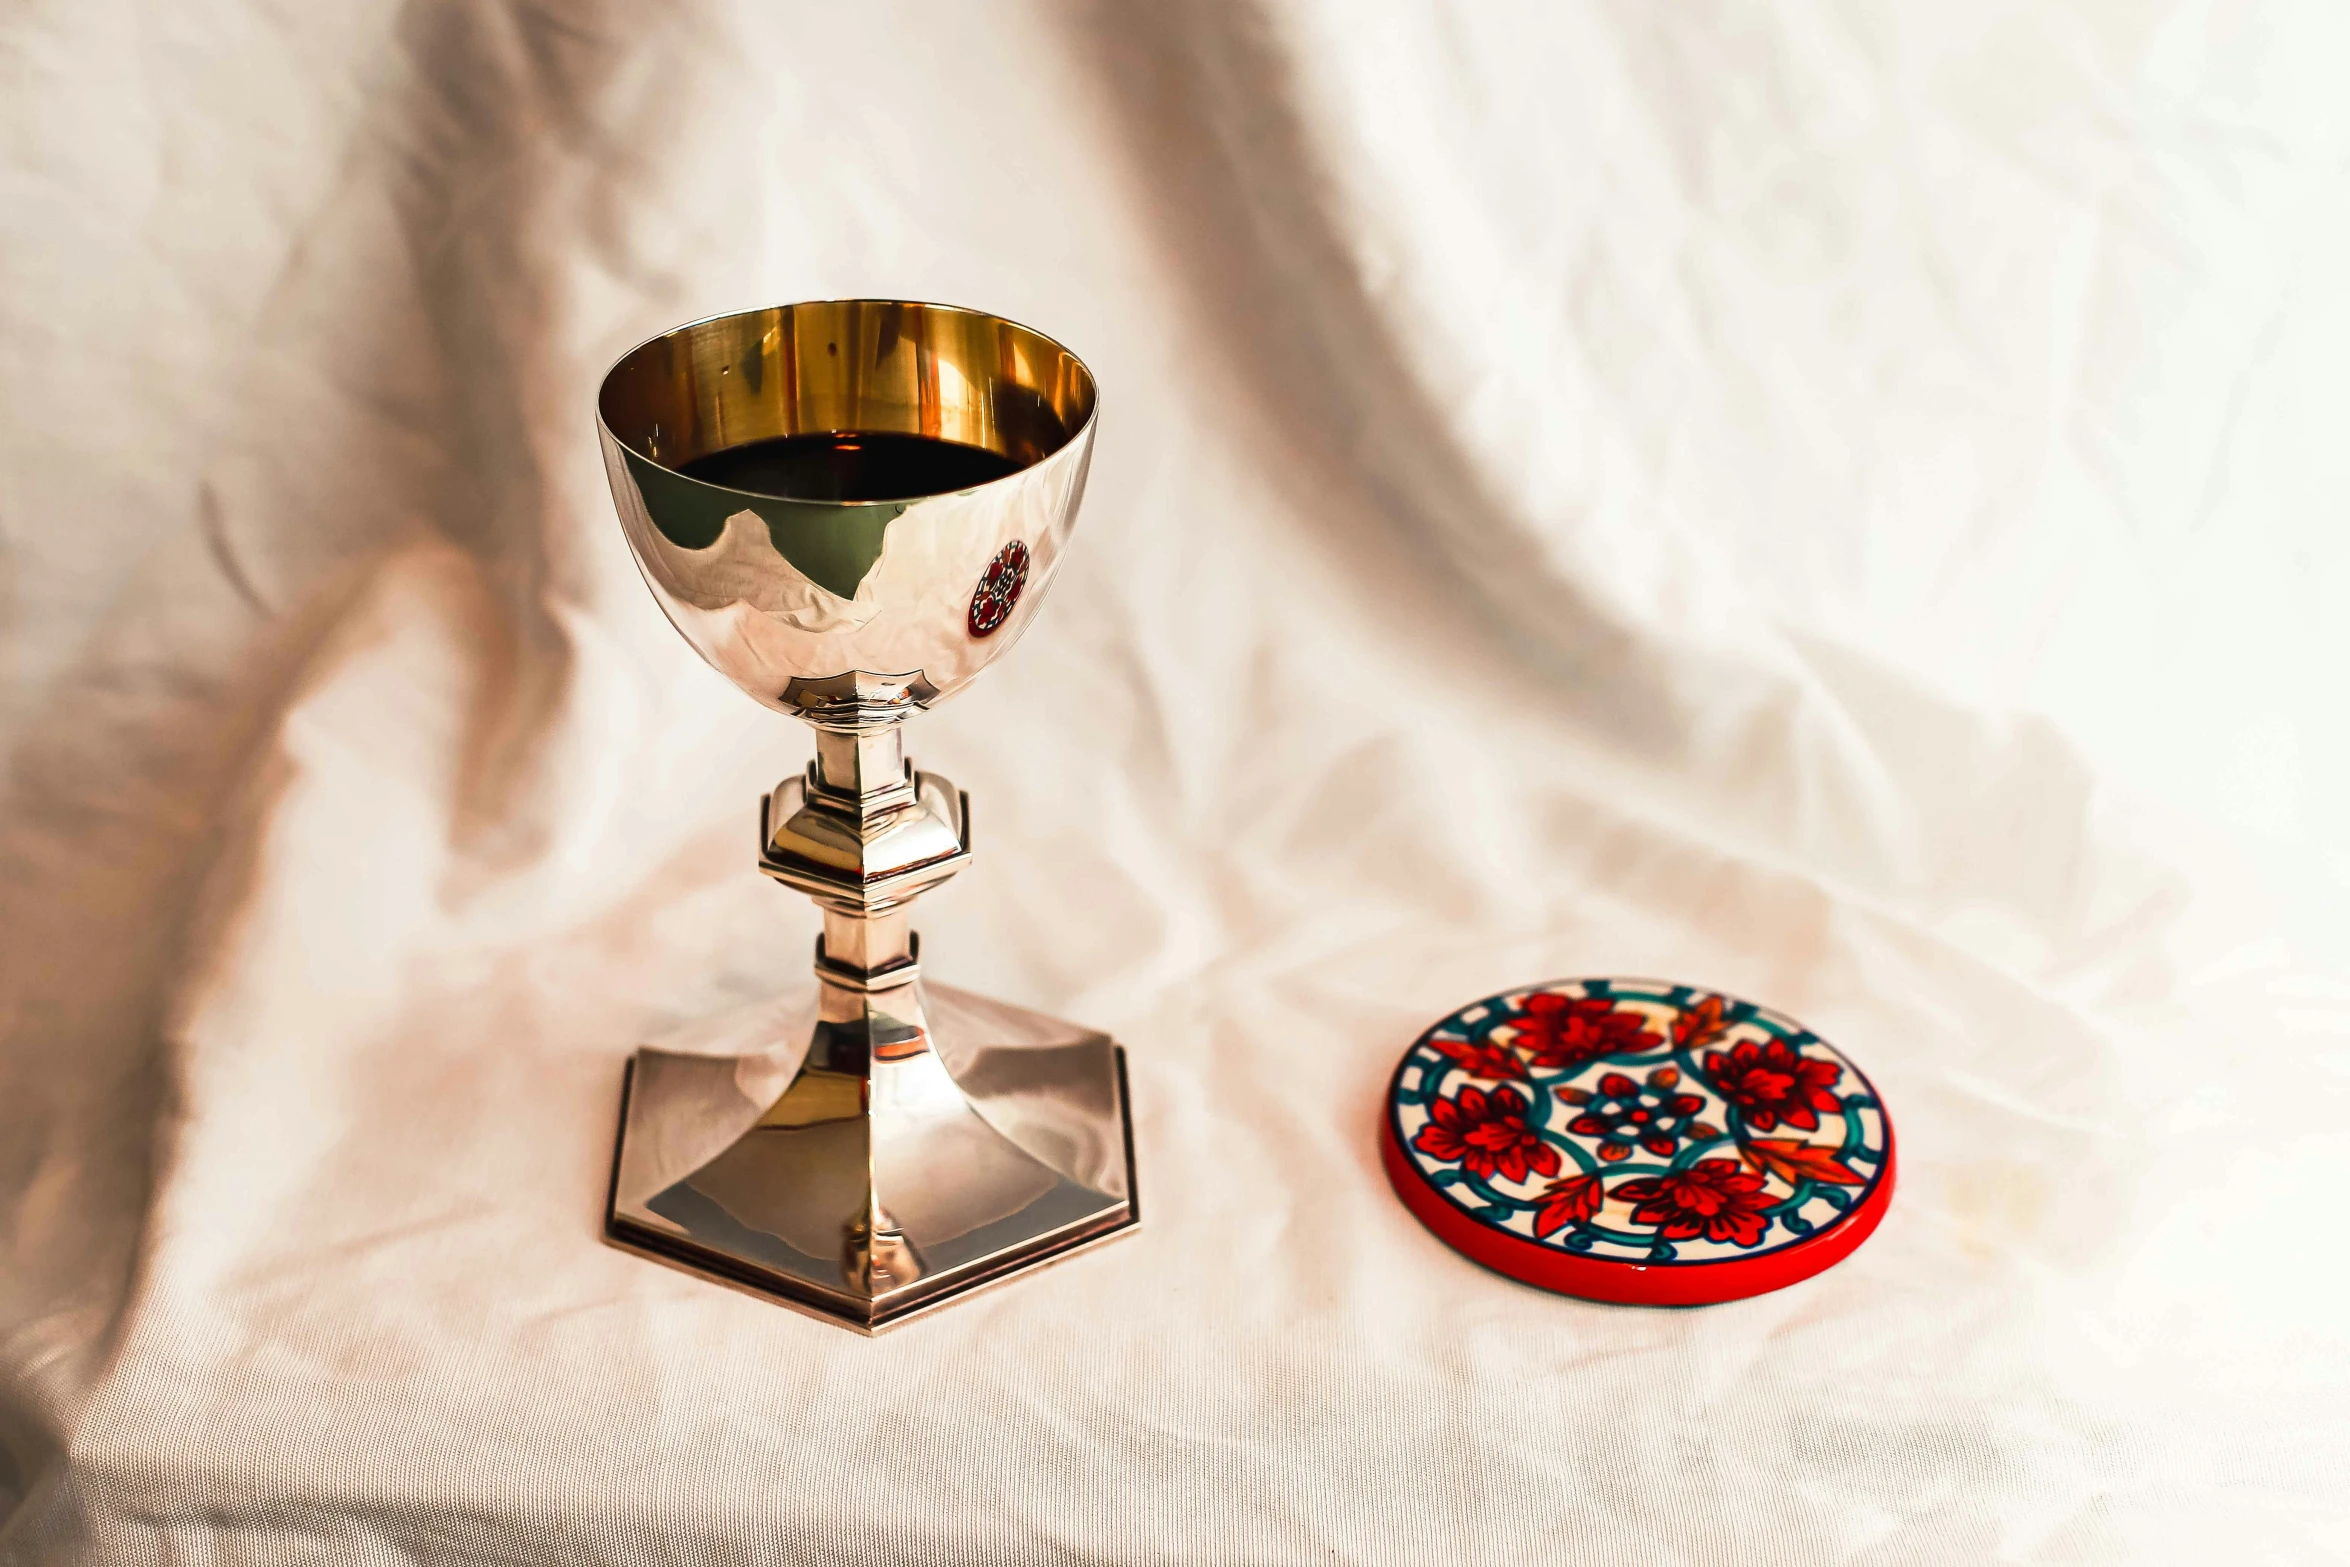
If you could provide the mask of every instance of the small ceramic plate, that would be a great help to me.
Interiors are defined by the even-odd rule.
[[[1792,1019],[1759,1005],[1684,985],[1625,978],[1553,982],[1485,999],[1438,1021],[1407,1050],[1391,1083],[1382,1118],[1382,1160],[1397,1194],[1422,1223],[1454,1250],[1515,1280],[1583,1299],[1642,1305],[1709,1305],[1771,1291],[1813,1276],[1853,1252],[1881,1221],[1895,1186],[1894,1130],[1873,1085],[1847,1057]]]

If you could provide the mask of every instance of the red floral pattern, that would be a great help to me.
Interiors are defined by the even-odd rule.
[[[1663,1039],[1648,1028],[1645,1015],[1618,1006],[1605,996],[1565,996],[1550,991],[1531,994],[1511,1020],[1514,1046],[1536,1067],[1550,1072],[1570,1068],[1605,1056],[1662,1047]]]
[[[1598,1214],[1606,1199],[1603,1182],[1598,1175],[1585,1175],[1551,1183],[1547,1186],[1543,1203],[1537,1210],[1534,1223],[1536,1236],[1547,1238],[1562,1229],[1583,1224]]]
[[[1709,993],[1691,1003],[1677,1014],[1671,1026],[1671,1037],[1676,1050],[1693,1050],[1715,1042],[1727,1029],[1723,997]]]
[[[1472,1076],[1494,1081],[1526,1078],[1525,1067],[1513,1050],[1488,1035],[1481,1039],[1432,1038],[1428,1042],[1429,1046],[1453,1061]]]
[[[1704,1072],[1714,1089],[1758,1131],[1770,1131],[1781,1123],[1804,1130],[1816,1130],[1820,1124],[1816,1111],[1836,1111],[1840,1105],[1831,1087],[1842,1074],[1836,1063],[1796,1054],[1784,1040],[1773,1038],[1766,1042],[1740,1041],[1728,1053],[1710,1052],[1703,1059]]]
[[[1412,1146],[1443,1162],[1457,1162],[1478,1178],[1491,1182],[1497,1174],[1513,1182],[1524,1182],[1531,1172],[1555,1177],[1561,1169],[1559,1152],[1541,1139],[1527,1121],[1528,1101],[1511,1087],[1500,1087],[1489,1093],[1474,1087],[1464,1087],[1453,1100],[1438,1099],[1429,1106],[1430,1119],[1414,1139]]]
[[[1766,1212],[1775,1201],[1766,1193],[1764,1177],[1744,1168],[1736,1159],[1705,1159],[1658,1177],[1625,1180],[1610,1194],[1617,1200],[1634,1204],[1632,1216],[1637,1223],[1653,1225],[1666,1240],[1705,1239],[1749,1248],[1760,1242],[1769,1224]]]
[[[1890,1129],[1868,1083],[1840,1054],[1790,1020],[1726,997],[1637,981],[1567,982],[1466,1007],[1425,1033],[1398,1072],[1391,1108],[1397,1150],[1416,1162],[1432,1190],[1481,1225],[1565,1251],[1659,1267],[1751,1258],[1803,1243],[1860,1212],[1888,1177]]]
[[[1645,1087],[1624,1074],[1613,1071],[1601,1077],[1593,1090],[1559,1089],[1560,1099],[1585,1108],[1567,1124],[1570,1132],[1600,1139],[1596,1155],[1607,1162],[1621,1162],[1630,1156],[1635,1145],[1660,1158],[1670,1158],[1684,1136],[1703,1141],[1719,1138],[1720,1131],[1696,1119],[1708,1107],[1704,1096],[1680,1090],[1680,1073],[1673,1067],[1660,1067],[1648,1074]]]
[[[1465,1087],[1455,1099],[1440,1099],[1429,1107],[1429,1119],[1411,1145],[1433,1158],[1457,1162],[1472,1175],[1489,1181],[1496,1175],[1521,1183],[1530,1170],[1537,1175],[1558,1175],[1558,1152],[1525,1123],[1526,1099],[1514,1088],[1496,1088],[1491,1092]]]

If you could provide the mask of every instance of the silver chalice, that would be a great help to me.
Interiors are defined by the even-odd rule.
[[[849,299],[758,310],[692,323],[638,346],[611,368],[598,395],[602,451],[623,529],[649,587],[681,635],[749,695],[815,727],[815,760],[763,800],[758,868],[821,905],[813,1001],[796,1015],[753,1016],[719,1052],[642,1048],[630,1063],[605,1226],[612,1243],[872,1332],[1132,1228],[1137,1221],[1124,1053],[1104,1034],[921,980],[907,907],[971,857],[970,804],[949,782],[904,760],[902,721],[958,690],[1019,639],[1057,570],[1081,500],[1096,428],[1096,383],[1081,361],[1042,334],[980,312],[916,303]]]

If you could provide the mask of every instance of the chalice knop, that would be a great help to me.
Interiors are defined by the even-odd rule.
[[[636,347],[609,371],[598,397],[602,451],[625,534],[653,594],[687,642],[752,697],[815,727],[815,760],[764,799],[758,868],[821,905],[812,1009],[720,1055],[642,1048],[630,1064],[605,1228],[615,1244],[872,1331],[1131,1228],[1137,1220],[1123,1052],[1104,1034],[921,980],[907,906],[971,858],[969,801],[942,777],[909,767],[900,725],[963,686],[1019,639],[1055,574],[1079,507],[1095,433],[1096,383],[1080,360],[1042,334],[980,312],[916,303],[849,299],[758,310],[692,323]]]

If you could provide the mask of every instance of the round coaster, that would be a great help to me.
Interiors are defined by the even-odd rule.
[[[1586,1299],[1641,1305],[1706,1305],[1763,1293],[1806,1279],[1847,1256],[1876,1228],[1896,1181],[1892,1125],[1870,1082],[1849,1059],[1789,1017],[1749,1002],[1679,984],[1584,978],[1508,992],[1468,1006],[1432,1025],[1405,1054],[1391,1083],[1382,1119],[1382,1160],[1399,1198],[1437,1237],[1465,1256],[1518,1281]]]

